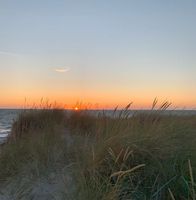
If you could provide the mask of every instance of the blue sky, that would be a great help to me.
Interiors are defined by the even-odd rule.
[[[35,101],[42,97],[70,102],[80,100],[86,102],[99,103],[103,106],[128,103],[130,100],[137,101],[138,105],[145,106],[156,97],[169,100],[180,106],[196,107],[196,94],[194,94],[196,83],[196,1],[190,0],[153,0],[117,1],[113,0],[85,1],[68,1],[64,0],[50,1],[36,0],[32,1],[8,0],[0,0],[0,80],[4,98],[0,104],[6,105],[6,101],[11,102],[14,94],[19,102],[26,97]],[[68,69],[65,73],[55,72],[59,68]]]

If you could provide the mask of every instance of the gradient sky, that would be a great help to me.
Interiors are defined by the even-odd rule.
[[[0,0],[0,107],[16,107],[24,105],[25,97],[29,103],[37,103],[43,98],[61,103],[71,107],[78,101],[86,104],[90,103],[95,107],[103,108],[113,107],[117,105],[125,105],[133,100],[135,107],[144,108],[150,105],[155,97],[173,102],[173,106],[192,108],[196,108],[196,0],[88,0],[35,0],[31,1],[23,0]]]

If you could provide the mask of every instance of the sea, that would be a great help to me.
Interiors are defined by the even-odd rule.
[[[14,109],[0,109],[0,144],[4,143],[6,140],[8,136],[11,132],[12,125],[14,121],[14,119],[15,121],[18,115],[22,110]]]
[[[4,143],[11,132],[12,125],[14,121],[15,119],[16,121],[17,117],[23,110],[17,109],[0,109],[0,144]],[[167,110],[162,113],[166,115],[190,116],[195,115],[196,117],[196,110]],[[89,110],[88,112],[93,115],[97,115],[102,114],[109,116],[118,116],[120,113],[120,111],[115,112],[115,114],[113,110],[107,110],[103,111],[99,110]],[[143,112],[151,112],[148,110],[130,110],[129,112],[129,116],[133,115],[136,112],[140,113]],[[71,110],[67,110],[69,114],[70,111]]]

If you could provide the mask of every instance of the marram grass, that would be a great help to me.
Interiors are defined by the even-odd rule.
[[[9,199],[49,199],[86,200],[166,200],[173,199],[196,200],[196,194],[195,190],[196,158],[196,116],[185,116],[163,115],[164,110],[168,108],[169,104],[165,102],[159,109],[155,109],[157,102],[155,99],[151,112],[136,113],[132,116],[129,115],[130,105],[117,114],[117,109],[113,111],[113,116],[107,116],[104,113],[98,116],[91,116],[88,111],[79,111],[68,113],[60,109],[51,109],[29,110],[21,113],[13,125],[12,132],[7,143],[0,147],[0,198]]]

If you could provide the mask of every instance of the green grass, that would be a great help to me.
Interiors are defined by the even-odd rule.
[[[157,200],[177,199],[196,200],[195,190],[196,160],[196,116],[169,116],[161,114],[170,104],[163,104],[157,111],[155,108],[157,102],[155,101],[152,107],[152,111],[147,113],[136,113],[131,118],[129,115],[129,105],[117,115],[115,110],[112,118],[103,114],[96,117],[91,115],[86,111],[77,111],[67,115],[63,110],[55,109],[30,110],[22,113],[15,122],[12,129],[12,133],[7,143],[1,147],[0,154],[0,185],[3,191],[11,191],[11,187],[18,182],[15,180],[21,179],[19,192],[14,192],[14,199],[38,199],[31,189],[35,187],[37,180],[46,180],[49,184],[51,179],[58,182],[62,181],[61,187],[59,186],[56,193],[46,199],[91,200],[138,200],[142,199]]]

